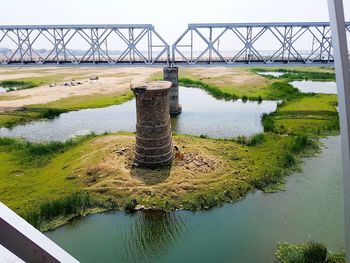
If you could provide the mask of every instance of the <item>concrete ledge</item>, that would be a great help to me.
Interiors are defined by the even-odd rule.
[[[27,222],[2,203],[0,201],[0,244],[25,262],[61,262],[74,263],[79,262],[64,250]]]

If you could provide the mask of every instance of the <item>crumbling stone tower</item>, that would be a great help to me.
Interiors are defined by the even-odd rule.
[[[155,167],[169,165],[172,163],[173,157],[173,149],[169,109],[169,93],[172,83],[167,81],[154,81],[150,82],[145,82],[134,85],[131,88],[135,95],[136,99],[136,109],[137,115],[136,134],[135,163],[143,167]]]

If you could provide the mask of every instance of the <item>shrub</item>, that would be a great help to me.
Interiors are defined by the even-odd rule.
[[[67,111],[60,109],[48,108],[50,109],[46,109],[40,113],[43,118],[52,119],[55,117],[59,116],[62,112],[63,113]]]
[[[309,242],[308,242],[303,252],[304,262],[311,263],[325,263],[327,259],[327,253],[328,255],[327,248],[322,244],[311,241]]]
[[[265,137],[263,133],[258,133],[260,134],[257,134],[252,137],[251,138],[248,144],[248,146],[254,146],[258,144],[261,144],[263,141],[264,143]]]
[[[298,153],[309,146],[310,145],[310,141],[306,135],[298,135],[294,137],[291,148],[292,152],[297,153]]]
[[[275,129],[275,125],[274,120],[272,116],[272,115],[264,113],[262,117],[262,123],[264,130],[264,132],[273,132]]]
[[[236,142],[242,145],[247,145],[248,140],[246,136],[241,135],[239,136],[235,139]]]
[[[271,89],[270,96],[275,99],[293,99],[302,96],[302,93],[299,92],[299,90],[288,83],[286,82],[276,82],[272,84],[270,88]]]
[[[291,167],[291,166],[295,165],[296,162],[295,158],[292,153],[286,150],[281,156],[280,162],[282,167],[285,168]]]
[[[263,133],[258,133],[260,134],[255,134],[255,135],[249,138],[248,138],[245,136],[241,135],[237,137],[234,141],[242,145],[250,146],[254,146],[261,143],[265,140],[265,137]]]
[[[137,211],[135,209],[138,203],[136,199],[133,199],[128,202],[127,203],[125,207],[125,211],[129,213]]]

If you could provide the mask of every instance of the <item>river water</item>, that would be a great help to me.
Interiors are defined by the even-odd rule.
[[[316,93],[333,94],[337,94],[337,89],[336,82],[326,81],[307,81],[303,80],[305,81],[294,81],[290,82],[290,84],[297,88],[302,92],[307,93],[312,93],[310,92]]]
[[[120,212],[112,212],[92,215],[45,234],[82,262],[213,262],[232,262],[253,263],[274,262],[274,254],[277,242],[304,242],[310,240],[323,242],[331,249],[339,250],[344,248],[343,193],[341,171],[340,138],[336,136],[323,139],[325,147],[319,156],[305,159],[303,167],[303,172],[294,174],[288,178],[286,191],[273,194],[265,194],[258,192],[249,195],[244,200],[207,211],[198,212],[180,211],[168,213],[152,213],[138,212],[134,214],[127,214]]]
[[[231,101],[217,100],[202,90],[197,88],[188,88],[180,87],[180,102],[183,108],[183,112],[178,116],[172,119],[172,127],[174,132],[183,134],[204,135],[215,138],[229,138],[241,135],[249,136],[264,131],[261,122],[261,117],[263,113],[269,113],[275,111],[277,105],[277,101],[262,101],[261,103],[249,101],[245,102],[241,100]],[[12,128],[0,128],[0,136],[15,137],[21,137],[31,141],[38,141],[65,140],[75,135],[83,135],[93,132],[100,134],[107,132],[127,131],[131,132],[135,132],[136,114],[135,99],[122,104],[98,109],[89,109],[70,112],[62,114],[58,117],[51,120],[34,121],[23,125],[18,125]]]
[[[248,195],[244,200],[207,211],[196,212],[184,211],[177,211],[169,213],[153,212],[138,212],[134,214],[126,214],[122,212],[112,212],[92,215],[76,221],[45,234],[82,262],[239,262],[248,263],[273,262],[277,242],[304,242],[310,240],[323,242],[331,249],[340,250],[344,247],[343,220],[343,197],[340,146],[339,136],[322,139],[325,145],[319,156],[305,159],[302,172],[288,177],[286,191],[273,194],[265,194],[257,192]],[[188,88],[180,88],[180,101],[183,106],[183,113],[171,122],[177,133],[202,134],[214,137],[233,137],[241,134],[250,135],[263,131],[260,123],[261,115],[275,110],[277,102],[265,101],[261,103],[251,102],[217,100],[200,89]],[[123,104],[99,109],[90,109],[67,113],[52,120],[38,121],[8,129],[0,129],[0,136],[24,137],[33,141],[56,140],[64,140],[73,135],[94,132],[134,131],[135,121],[135,100]]]

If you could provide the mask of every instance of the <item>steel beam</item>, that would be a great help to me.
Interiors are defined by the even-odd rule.
[[[99,64],[108,65],[142,64],[149,65],[159,63],[165,65],[169,64],[170,58],[170,50],[169,46],[157,32],[151,24],[127,24],[125,25],[30,25],[0,26],[0,61],[2,65],[61,65],[65,64],[74,65],[87,65],[91,64],[95,65]],[[104,43],[106,48],[102,48]]]
[[[292,64],[319,64],[323,65],[332,64],[334,60],[333,55],[332,42],[329,22],[297,22],[293,23],[219,23],[189,24],[186,30],[175,42],[172,47],[172,64],[178,66],[186,64],[191,65],[200,64],[204,66],[224,65],[229,66],[247,64],[277,65],[281,63],[285,65]],[[267,38],[277,45],[267,50],[263,50],[260,43]],[[347,30],[349,30],[350,22],[344,24]],[[194,47],[199,44],[203,45],[194,51]],[[219,44],[225,47],[215,49]]]
[[[342,0],[328,0],[329,12],[332,31],[332,39],[334,50],[337,88],[338,90],[338,101],[340,120],[342,154],[344,196],[345,231],[345,246],[346,262],[350,262],[350,99],[350,74],[348,50],[345,26],[343,3]]]

